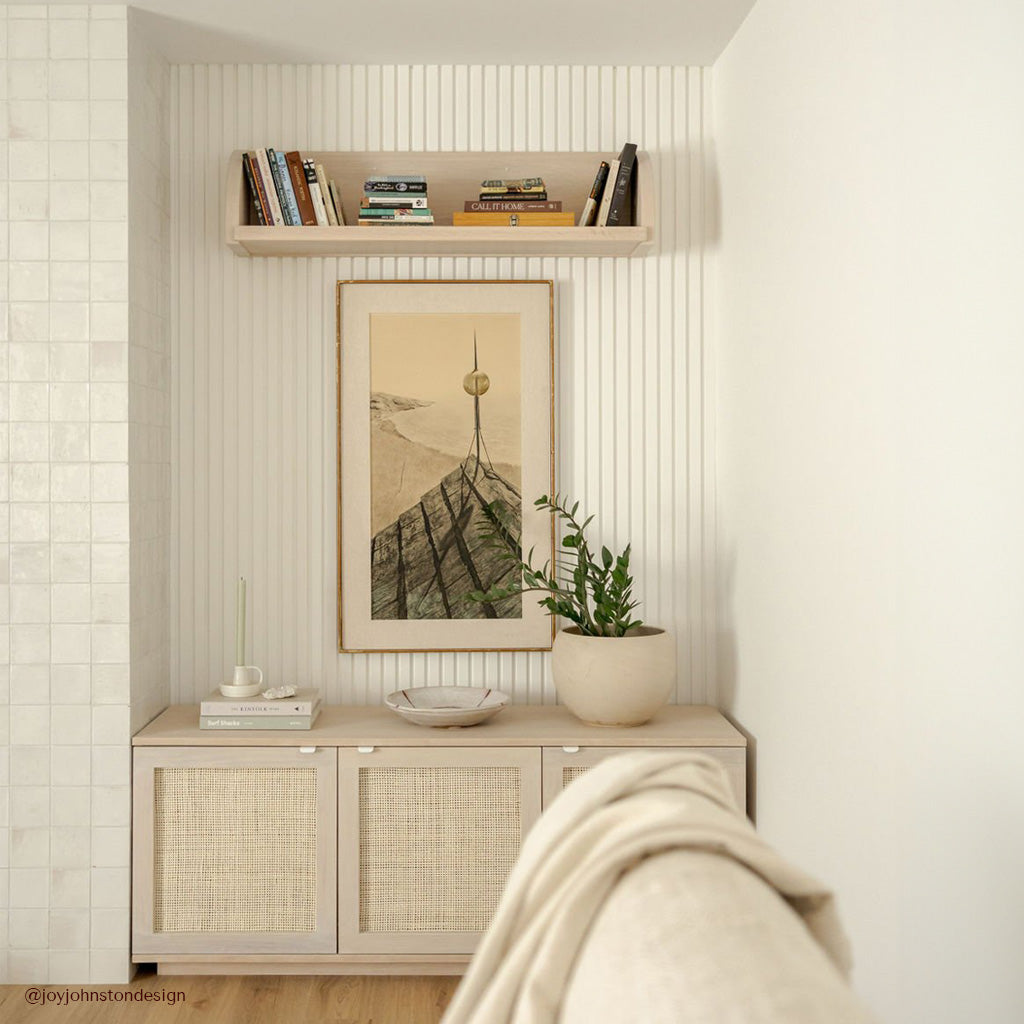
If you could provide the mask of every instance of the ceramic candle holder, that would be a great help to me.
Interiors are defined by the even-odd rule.
[[[261,669],[256,666],[235,665],[232,683],[222,683],[219,688],[222,696],[242,698],[253,696],[261,691],[263,683],[263,674]]]

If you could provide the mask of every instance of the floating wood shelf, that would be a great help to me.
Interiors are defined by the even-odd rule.
[[[328,177],[335,179],[340,189],[345,215],[351,226],[266,227],[249,223],[248,193],[243,181],[241,151],[235,151],[230,158],[226,195],[226,244],[242,256],[456,255],[520,255],[631,256],[643,252],[652,242],[655,217],[653,175],[648,154],[637,152],[637,226],[620,227],[451,227],[452,213],[477,196],[480,182],[487,178],[544,177],[550,199],[563,201],[563,210],[580,214],[601,159],[609,159],[609,153],[495,152],[302,152],[324,165]],[[416,227],[355,225],[364,180],[374,174],[416,173],[426,175],[435,224]]]

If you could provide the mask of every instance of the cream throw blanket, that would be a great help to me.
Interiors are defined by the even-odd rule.
[[[669,850],[692,849],[719,853],[749,868],[783,896],[844,975],[849,971],[849,952],[829,891],[782,859],[760,839],[747,819],[736,809],[724,769],[714,760],[695,753],[639,753],[611,757],[578,779],[560,795],[527,836],[491,924],[443,1020],[443,1024],[555,1024],[577,954],[607,896],[625,872],[646,857]]]

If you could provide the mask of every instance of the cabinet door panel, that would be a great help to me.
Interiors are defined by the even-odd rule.
[[[339,844],[339,947],[341,952],[432,953],[471,953],[493,913],[526,831],[540,814],[540,749],[432,748],[377,749],[363,753],[346,748],[339,752],[340,839]]]
[[[682,753],[686,751],[703,754],[721,762],[726,769],[734,793],[740,808],[746,811],[746,759],[744,749],[739,747],[582,747],[578,748],[545,747],[543,751],[543,803],[546,808],[568,784],[595,765],[609,757],[630,752],[671,752]]]
[[[134,752],[133,953],[135,957],[168,953],[336,952],[336,750],[323,748],[306,754],[294,748],[184,748],[136,748]]]

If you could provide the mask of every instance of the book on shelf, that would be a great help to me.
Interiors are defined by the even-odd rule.
[[[201,715],[199,719],[199,729],[222,730],[309,730],[315,722],[319,714],[319,707],[313,714],[302,716],[269,716]]]
[[[269,223],[274,226],[283,226],[285,223],[279,199],[274,177],[271,172],[267,149],[258,149],[250,152],[250,156],[255,158],[260,178],[263,184],[270,213]]]
[[[515,179],[487,179],[481,182],[480,189],[480,200],[499,199],[503,197],[546,198],[546,186],[542,178],[538,177]]]
[[[248,698],[226,697],[216,690],[209,694],[200,704],[200,714],[204,716],[211,715],[285,717],[310,716],[321,704],[321,695],[319,690],[311,688],[302,688],[289,698],[271,699],[258,695]]]
[[[284,152],[268,148],[267,152],[278,193],[285,224],[292,226],[301,226],[302,223]]]
[[[311,159],[304,159],[303,164],[305,176],[312,200],[316,217],[316,223],[320,226],[327,226],[329,221],[324,200],[316,174],[314,163]]]
[[[339,226],[345,226],[346,223],[343,210],[340,193],[334,180],[332,178],[329,182],[329,188],[338,221]]]
[[[452,216],[453,226],[573,226],[575,222],[575,214],[570,212],[461,212],[455,211]]]
[[[611,204],[612,196],[614,190],[613,186],[618,173],[619,161],[617,158],[609,161],[609,170],[607,178],[607,182],[603,191],[596,218],[594,222],[596,226],[606,226],[607,222],[608,212]]]
[[[360,203],[361,207],[415,208],[426,208],[429,204],[429,199],[425,193],[416,195],[372,192],[366,193]]]
[[[311,226],[318,223],[312,199],[308,187],[301,154],[297,151],[290,151],[285,154],[286,161],[297,204],[300,217],[300,223],[305,226]]]
[[[611,198],[605,222],[609,226],[621,226],[633,224],[635,217],[635,202],[636,144],[626,143],[619,155],[617,173],[613,187],[611,175],[605,191],[611,190]]]
[[[429,209],[417,210],[398,209],[372,216],[372,211],[361,209],[357,224],[362,225],[390,225],[417,226],[434,224],[433,212]]]
[[[251,206],[258,224],[264,226],[268,224],[269,210],[265,195],[261,195],[262,183],[258,178],[258,169],[254,170],[252,159],[247,151],[242,154],[243,171],[250,198]]]
[[[428,206],[359,206],[359,217],[430,217],[435,212]]]
[[[408,174],[409,175],[385,175],[366,179],[363,186],[364,192],[405,193],[423,193],[427,191],[425,176]]]
[[[464,212],[562,212],[562,202],[558,200],[534,200],[526,199],[518,200],[513,199],[509,200],[468,200],[464,202]]]
[[[338,226],[338,219],[330,193],[325,170],[322,163],[316,163],[314,167],[321,197],[324,203],[328,224],[332,226]]]
[[[599,167],[579,221],[579,226],[591,226],[595,224],[598,212],[606,186],[610,169],[608,162],[602,161]]]

